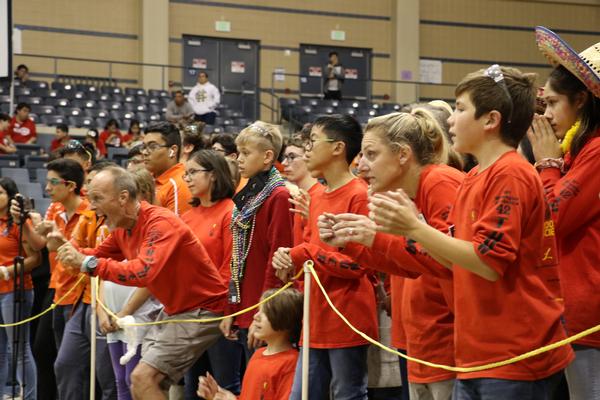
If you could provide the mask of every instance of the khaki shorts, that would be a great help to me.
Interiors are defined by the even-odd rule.
[[[176,384],[201,355],[222,336],[219,326],[219,322],[211,322],[209,323],[176,323],[153,325],[147,333],[142,346],[142,357],[141,361],[151,366],[168,377],[161,382],[161,386],[167,387],[171,384]],[[162,310],[156,321],[178,319],[201,319],[219,316],[207,310],[198,309],[193,311],[168,316]]]

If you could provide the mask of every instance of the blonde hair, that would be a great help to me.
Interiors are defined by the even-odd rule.
[[[398,151],[400,145],[406,144],[410,147],[417,161],[421,165],[432,164],[443,164],[447,163],[448,157],[448,147],[444,132],[436,119],[430,111],[424,108],[416,107],[410,113],[398,112],[377,117],[370,119],[365,129],[365,132],[372,131],[376,132],[383,136],[390,144],[392,151]]]
[[[279,129],[276,125],[271,124],[261,121],[255,121],[254,123],[242,130],[236,138],[235,142],[237,146],[244,145],[252,141],[260,145],[263,150],[272,150],[274,153],[274,161],[277,160],[283,145],[283,137]]]
[[[134,179],[137,187],[138,193],[138,199],[146,201],[151,204],[155,204],[155,186],[154,179],[148,170],[141,168],[130,172]]]

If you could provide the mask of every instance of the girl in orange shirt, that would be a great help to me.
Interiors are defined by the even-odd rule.
[[[12,260],[19,254],[19,229],[8,211],[10,203],[18,192],[17,186],[11,178],[0,178],[0,324],[14,323],[13,316],[14,293],[13,288],[13,277],[15,270]],[[24,399],[33,400],[37,398],[37,376],[35,364],[31,350],[29,338],[29,324],[20,326],[20,332],[24,341],[19,341],[20,352],[25,351],[25,355],[17,354],[18,364],[17,371],[19,383],[23,382],[23,359],[25,363],[25,388]],[[25,299],[24,308],[22,314],[23,319],[29,317],[32,307],[34,294],[30,271],[39,265],[41,260],[40,254],[31,250],[24,242],[25,290],[24,295]],[[12,359],[12,353],[9,348],[13,343],[15,328],[0,328],[0,382],[6,382],[9,377],[8,365]],[[16,387],[16,393],[21,393],[20,389]],[[6,389],[5,385],[1,386]]]
[[[190,227],[207,251],[209,256],[219,271],[224,281],[229,283],[230,277],[230,260],[232,252],[232,236],[230,228],[233,205],[234,186],[229,167],[225,158],[217,152],[212,150],[200,150],[192,154],[186,163],[183,178],[193,197],[191,203],[193,208],[182,215],[182,220]],[[227,390],[239,394],[241,378],[238,364],[231,361],[241,359],[243,348],[238,342],[228,340],[223,337],[208,350],[192,368],[185,377],[186,393],[193,395],[196,390],[197,377],[205,373],[209,363],[215,376]]]

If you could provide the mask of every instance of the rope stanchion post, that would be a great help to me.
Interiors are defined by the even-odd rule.
[[[303,339],[302,362],[302,400],[309,400],[309,364],[310,342],[310,300],[311,278],[311,269],[313,266],[313,260],[309,260],[304,263],[303,269],[304,275],[304,286],[303,309]]]
[[[95,375],[96,355],[97,351],[96,344],[97,316],[96,310],[97,300],[97,292],[96,288],[98,285],[98,277],[93,277],[90,279],[91,283],[91,310],[90,333],[91,346],[90,351],[90,389],[89,400],[95,400]]]

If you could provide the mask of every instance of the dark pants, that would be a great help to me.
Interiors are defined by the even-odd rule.
[[[368,381],[367,364],[367,345],[353,347],[333,349],[321,349],[311,348],[309,355],[309,399],[327,399],[330,393],[335,400],[367,400],[367,385]],[[302,352],[307,349],[302,348],[297,362],[294,379],[289,400],[300,400],[302,388]]]
[[[342,96],[341,91],[325,91],[324,94],[324,99],[327,100],[341,100],[342,98]]]
[[[410,396],[409,395],[409,386],[407,370],[407,361],[404,357],[399,357],[400,370],[402,387],[402,393],[401,400],[409,400]],[[401,353],[405,355],[407,354],[406,350],[402,349],[396,349]]]
[[[53,330],[53,312],[42,315],[38,321],[35,338],[33,344],[33,353],[37,368],[38,386],[37,394],[39,400],[54,400],[57,398],[56,393],[56,382],[53,367],[57,352]],[[54,295],[54,289],[48,289],[45,295],[40,310],[44,310],[51,306]]]
[[[215,112],[208,112],[210,113],[202,114],[195,114],[195,121],[201,121],[207,124],[208,125],[213,125],[215,124],[216,114]]]
[[[136,353],[125,365],[120,365],[120,358],[127,353],[127,343],[120,341],[108,344],[113,369],[115,376],[118,396],[118,400],[131,400],[132,396],[130,390],[131,384],[131,380],[130,378],[131,374],[141,359],[141,345],[138,345]]]
[[[544,379],[533,381],[523,381],[485,378],[471,379],[457,379],[454,386],[453,400],[504,400],[508,399],[529,400],[552,400],[556,388],[563,376],[563,372],[561,371]]]
[[[88,398],[89,390],[89,365],[91,345],[90,324],[91,314],[90,305],[79,303],[73,315],[66,324],[62,342],[54,366],[60,400],[80,400]],[[105,337],[97,337],[96,344],[96,377],[102,392],[101,400],[117,400],[117,393],[113,369],[108,367],[111,361]]]

